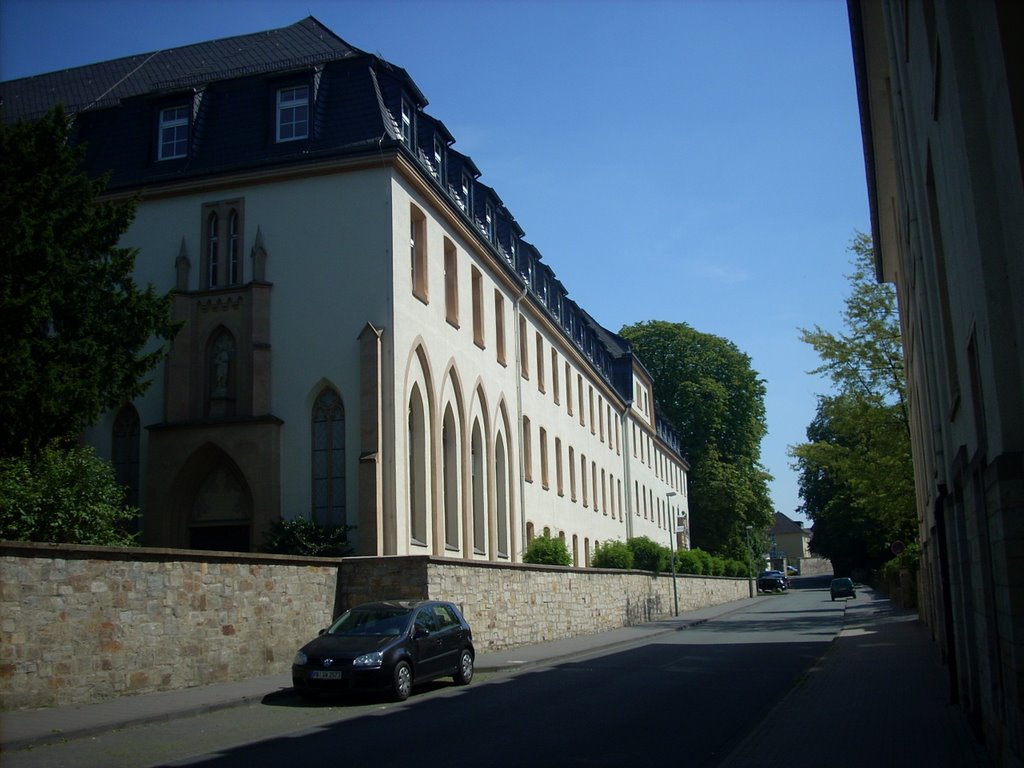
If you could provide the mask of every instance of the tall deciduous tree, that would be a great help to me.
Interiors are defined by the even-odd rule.
[[[651,321],[624,327],[619,333],[630,342],[636,355],[653,376],[657,405],[675,426],[692,467],[690,486],[691,539],[695,547],[741,560],[746,560],[745,526],[752,525],[758,530],[771,525],[772,507],[767,486],[769,476],[760,463],[760,443],[766,432],[764,383],[752,369],[749,357],[726,339],[697,331],[684,323]]]
[[[813,346],[823,362],[813,373],[828,375],[836,393],[820,397],[815,418],[807,430],[808,442],[790,448],[800,475],[802,510],[816,523],[811,548],[831,560],[838,571],[846,572],[855,567],[877,567],[888,557],[890,542],[916,539],[912,456],[906,407],[906,390],[900,333],[893,289],[874,280],[872,245],[869,238],[859,232],[851,243],[854,270],[849,276],[851,287],[843,315],[844,333],[834,334],[817,327],[802,332],[802,339]]]
[[[104,411],[142,393],[148,384],[143,379],[165,352],[153,339],[169,339],[174,335],[169,295],[158,295],[152,284],[141,291],[132,278],[136,251],[117,245],[134,216],[134,201],[98,201],[107,180],[88,178],[80,169],[83,148],[70,146],[71,123],[59,107],[35,122],[0,126],[0,457],[39,453],[50,441],[73,438]]]

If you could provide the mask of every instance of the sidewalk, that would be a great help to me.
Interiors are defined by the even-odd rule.
[[[0,713],[0,751],[8,751],[78,738],[141,724],[160,722],[258,702],[268,695],[291,687],[290,672],[245,680],[170,691],[121,697],[99,703]],[[507,671],[552,664],[589,654],[635,643],[688,626],[694,626],[747,607],[751,601],[743,600],[684,613],[678,617],[600,633],[553,641],[501,651],[477,653],[476,670],[480,672]]]
[[[746,768],[750,766],[784,766],[788,768],[818,768],[827,762],[828,768],[903,768],[909,765],[925,765],[934,768],[989,768],[995,764],[987,750],[974,738],[961,711],[949,703],[948,671],[940,662],[939,651],[915,613],[895,610],[889,600],[867,588],[858,588],[858,599],[847,601],[843,628],[821,659],[742,742],[718,768]]]

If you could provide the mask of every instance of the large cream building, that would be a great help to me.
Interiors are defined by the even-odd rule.
[[[878,279],[895,283],[903,335],[922,556],[920,586],[921,610],[949,666],[950,693],[996,756],[996,765],[1019,766],[1024,760],[1024,46],[1024,3],[995,0],[849,0]]]
[[[668,545],[676,522],[681,546],[688,545],[687,467],[674,432],[656,413],[652,379],[626,343],[575,304],[470,158],[457,152],[446,126],[423,110],[427,101],[404,70],[350,46],[311,17],[287,27],[2,83],[3,120],[30,119],[60,100],[74,117],[77,140],[87,142],[90,172],[111,172],[110,195],[140,194],[137,215],[122,244],[138,248],[137,281],[175,290],[175,315],[185,323],[146,395],[103,418],[85,437],[115,464],[142,508],[144,542],[161,546],[246,550],[256,547],[271,520],[299,516],[355,526],[352,536],[360,555],[424,554],[517,562],[532,535],[563,536],[577,564],[586,565],[598,542],[644,535]]]

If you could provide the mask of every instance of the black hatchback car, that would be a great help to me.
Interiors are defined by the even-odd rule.
[[[783,592],[787,590],[789,585],[788,581],[781,571],[771,570],[762,572],[758,577],[757,582],[757,587],[758,591],[769,592]]]
[[[305,696],[330,691],[383,689],[391,692],[396,699],[403,700],[410,695],[413,685],[440,677],[452,676],[457,684],[466,685],[473,679],[475,654],[470,627],[454,604],[440,601],[403,601],[398,600],[364,604],[346,611],[316,638],[297,652],[292,665],[293,686]]]

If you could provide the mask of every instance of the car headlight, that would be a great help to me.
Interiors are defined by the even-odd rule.
[[[298,651],[295,656],[292,663],[296,666],[303,666],[307,664],[308,660],[307,656],[303,651]]]
[[[360,668],[377,668],[381,667],[383,658],[382,652],[379,651],[373,652],[357,657],[353,662],[353,667]]]

